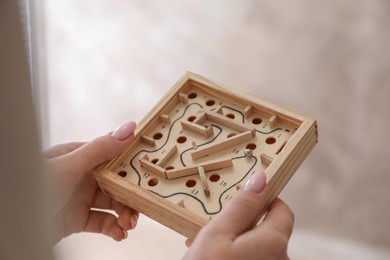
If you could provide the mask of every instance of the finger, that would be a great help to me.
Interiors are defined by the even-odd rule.
[[[290,238],[293,229],[294,221],[294,217],[293,213],[289,207],[281,200],[278,198],[273,201],[273,203],[268,207],[268,212],[265,217],[263,221],[259,226],[259,228],[269,228],[278,232],[288,238]]]
[[[95,139],[89,142],[75,150],[71,153],[67,154],[67,163],[77,169],[73,171],[77,174],[83,174],[91,170],[101,164],[113,158],[118,155],[122,152],[129,146],[132,141],[134,136],[133,134],[136,126],[134,122],[129,122],[116,130],[112,133]]]
[[[99,189],[96,193],[94,201],[92,204],[92,208],[107,209],[114,210],[118,215],[118,223],[122,228],[126,230],[133,229],[136,227],[138,220],[139,216],[138,212],[111,198],[102,193]]]
[[[123,229],[127,230],[134,229],[136,226],[138,222],[139,214],[138,212],[131,209],[127,207],[124,207],[124,208],[120,214],[119,214],[117,222]]]
[[[131,209],[125,205],[115,200],[112,200],[112,207],[118,215],[118,223],[122,228],[126,230],[133,229],[136,227],[138,220],[139,214],[138,212]]]
[[[276,256],[282,252],[286,252],[289,239],[291,235],[293,226],[293,214],[287,205],[277,198],[270,206],[268,209],[269,210],[262,223],[243,235],[237,238],[234,242],[237,247],[245,247],[245,251],[253,251],[259,244],[270,254],[276,253]],[[250,243],[247,241],[253,241]]]
[[[49,159],[63,155],[71,152],[83,145],[86,143],[84,142],[70,142],[72,143],[68,143],[56,145],[50,148],[43,152],[43,157],[47,159]]]
[[[107,212],[91,210],[88,217],[86,225],[84,231],[86,232],[101,233],[108,236],[112,237],[114,240],[119,241],[127,237],[127,232],[121,228],[117,222],[117,217]]]
[[[185,242],[185,244],[187,247],[188,248],[192,245],[193,241],[192,239],[186,239]]]
[[[222,211],[210,224],[210,228],[214,228],[216,232],[220,232],[231,235],[234,237],[239,235],[253,227],[260,217],[266,202],[267,192],[265,188],[266,182],[266,177],[264,173],[255,173],[244,187],[244,189],[239,191],[229,202]]]
[[[101,188],[97,188],[97,190],[95,194],[94,200],[91,206],[96,208],[107,209],[114,209],[114,200],[110,197],[104,194],[100,189]]]

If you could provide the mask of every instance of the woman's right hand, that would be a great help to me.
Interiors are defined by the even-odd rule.
[[[288,259],[287,252],[287,245],[292,232],[294,220],[293,213],[285,203],[281,200],[277,199],[266,209],[264,209],[267,196],[266,177],[264,173],[255,173],[242,190],[235,195],[224,208],[221,213],[200,231],[193,243],[188,239],[186,243],[191,247],[183,259],[222,259],[226,260],[241,259],[249,260],[254,259]],[[262,222],[257,224],[258,219],[265,210],[267,210],[267,214]]]

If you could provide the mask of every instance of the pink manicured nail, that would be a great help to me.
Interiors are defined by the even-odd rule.
[[[262,172],[257,172],[248,180],[243,189],[245,191],[249,191],[257,193],[259,193],[263,190],[266,185],[266,175]]]
[[[135,228],[137,224],[138,218],[138,216],[134,214],[134,215],[131,216],[132,228]]]
[[[125,230],[123,230],[124,238],[125,240],[128,236],[128,232]]]
[[[134,131],[136,127],[136,123],[132,121],[121,126],[111,133],[111,135],[115,137],[117,140],[122,141],[128,138]]]

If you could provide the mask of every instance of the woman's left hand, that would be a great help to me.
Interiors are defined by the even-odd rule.
[[[114,240],[119,241],[126,238],[128,230],[135,228],[139,214],[135,211],[103,194],[99,188],[93,174],[93,169],[103,163],[115,157],[125,150],[132,143],[134,136],[134,130],[136,126],[134,122],[129,122],[111,133],[93,140],[87,143],[70,143],[55,146],[44,152],[49,175],[48,180],[52,191],[50,192],[56,196],[52,199],[51,203],[55,205],[54,220],[53,224],[55,228],[56,232],[55,236],[57,241],[71,234],[81,232],[91,232],[100,233],[112,237]],[[116,214],[108,211],[113,209]]]

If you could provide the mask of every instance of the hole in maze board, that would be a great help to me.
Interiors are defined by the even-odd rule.
[[[191,92],[188,96],[189,99],[195,99],[197,97],[197,93],[193,92]]]
[[[207,100],[206,103],[207,106],[213,106],[215,103],[215,101],[211,99],[209,100]]]
[[[234,119],[235,117],[235,115],[230,113],[225,116],[231,119]]]
[[[197,183],[195,180],[191,179],[186,182],[186,186],[190,188],[195,186]]]
[[[190,118],[189,116],[187,120],[190,122],[193,122],[196,118],[196,116],[190,116]]]
[[[123,170],[119,172],[118,171],[118,175],[122,177],[126,177],[127,176],[127,172]]]
[[[148,181],[148,185],[152,187],[156,186],[159,182],[157,178],[153,178]]]
[[[269,137],[266,139],[266,143],[270,145],[275,143],[276,141],[277,140],[273,137]]]
[[[153,139],[158,140],[160,140],[163,136],[163,134],[161,133],[156,133],[153,135]]]
[[[216,173],[214,174],[212,174],[209,178],[210,181],[212,182],[216,182],[220,179],[220,175]]]
[[[177,142],[180,144],[182,144],[186,142],[187,141],[187,137],[183,136],[181,136],[177,138]]]

